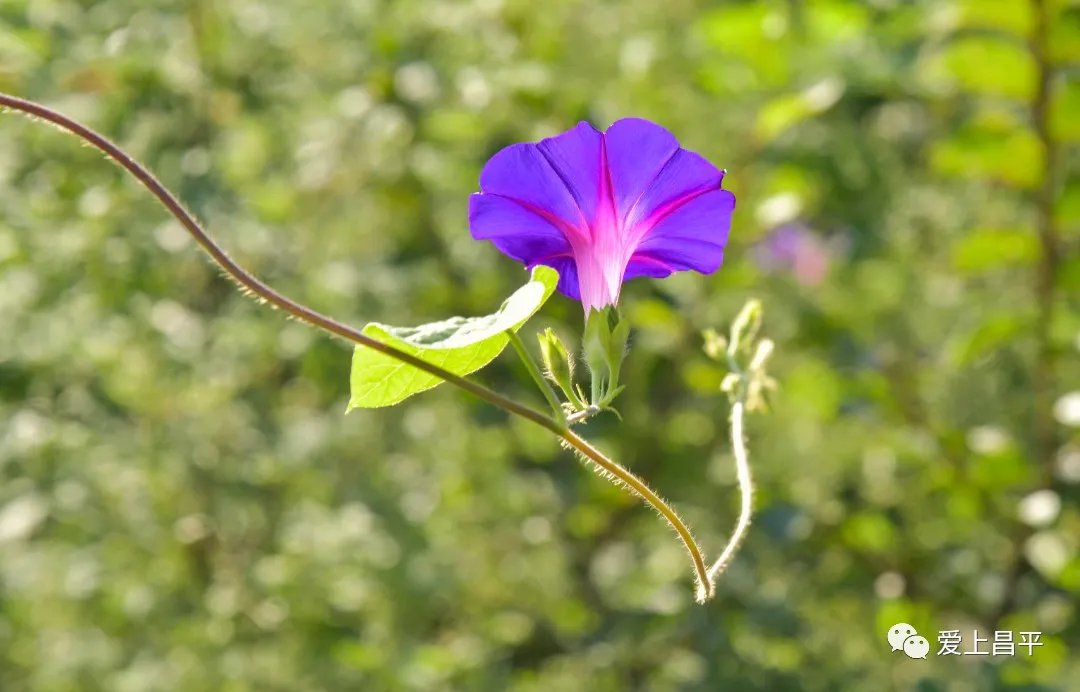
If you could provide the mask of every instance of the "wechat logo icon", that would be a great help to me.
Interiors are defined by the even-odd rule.
[[[902,651],[911,659],[925,659],[930,649],[928,640],[918,634],[914,627],[906,623],[897,623],[888,630],[887,638],[893,652]]]

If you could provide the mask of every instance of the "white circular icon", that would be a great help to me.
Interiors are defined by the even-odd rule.
[[[930,647],[929,643],[925,637],[916,634],[906,638],[903,644],[903,651],[909,658],[916,659],[925,659],[929,651]]]
[[[914,627],[906,623],[897,623],[889,629],[887,637],[893,652],[903,650],[905,640],[909,637],[917,634]]]

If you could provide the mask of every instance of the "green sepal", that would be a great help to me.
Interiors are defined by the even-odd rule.
[[[591,375],[591,404],[603,406],[610,402],[620,390],[619,385],[619,377],[629,335],[629,323],[621,318],[616,308],[610,306],[597,310],[593,310],[587,315],[583,343],[584,356]]]

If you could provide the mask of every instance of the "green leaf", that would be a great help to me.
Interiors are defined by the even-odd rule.
[[[985,357],[1000,351],[1004,344],[1012,342],[1023,333],[1025,329],[1030,327],[1029,321],[1017,314],[1003,314],[993,316],[980,323],[972,331],[959,337],[950,345],[949,352],[950,358],[953,363],[960,366],[967,366]]]
[[[971,472],[970,477],[973,484],[985,490],[996,491],[1002,491],[1009,488],[1021,487],[1030,482],[1033,474],[1031,465],[1025,461],[1025,457],[1016,450],[1014,446],[1010,444],[1004,449],[996,453],[978,456],[971,465]]]
[[[1025,39],[1031,31],[1033,11],[1029,3],[1012,0],[959,0],[957,6],[958,16],[958,26],[967,29],[986,29],[999,30]]]
[[[767,102],[760,110],[755,125],[755,132],[762,141],[768,142],[773,140],[793,126],[828,110],[840,99],[845,89],[845,83],[837,78],[827,78],[799,93],[781,96]]]
[[[869,553],[889,554],[897,541],[897,531],[892,522],[883,514],[875,512],[862,512],[851,517],[843,524],[842,535],[847,544]]]
[[[784,381],[784,404],[802,412],[810,419],[829,421],[835,419],[844,397],[845,387],[837,372],[824,362],[819,360],[807,360],[789,369]]]
[[[1048,27],[1048,44],[1049,57],[1052,62],[1058,64],[1068,63],[1080,60],[1080,7],[1065,8],[1052,19]]]
[[[799,11],[804,11],[808,33],[812,36],[814,41],[832,48],[865,40],[866,33],[871,16],[870,9],[863,3],[846,0],[819,0],[808,4]]]
[[[958,86],[962,89],[975,94],[1006,97],[1025,100],[1033,94],[1036,81],[1036,70],[1034,61],[1022,43],[989,35],[975,35],[959,38],[950,43],[924,67],[926,78],[934,85],[946,88]]]
[[[1054,137],[1059,140],[1070,142],[1080,142],[1080,86],[1073,81],[1063,80],[1053,94],[1050,111],[1051,125]]]
[[[785,40],[790,34],[789,21],[782,7],[770,7],[760,3],[727,4],[704,13],[697,23],[697,29],[705,43],[720,51],[724,59],[710,70],[717,73],[706,78],[718,92],[725,93],[754,87],[783,85],[788,81],[791,69],[790,60],[791,41]]]
[[[511,295],[495,313],[480,317],[456,317],[415,327],[397,327],[376,323],[367,324],[362,331],[366,335],[456,374],[463,376],[480,369],[492,361],[508,344],[507,330],[517,330],[542,306],[554,291],[558,281],[558,272],[546,266],[537,266],[533,271],[530,281]],[[369,348],[358,346],[354,349],[350,382],[351,394],[348,410],[389,406],[443,383],[442,379]]]
[[[977,229],[966,234],[952,246],[952,265],[959,272],[968,275],[980,274],[1003,267],[1031,265],[1039,255],[1038,242],[1033,231],[1025,229]]]
[[[1055,203],[1054,217],[1057,224],[1066,227],[1067,231],[1070,226],[1080,231],[1080,177],[1065,182],[1062,190]]]
[[[1008,134],[969,128],[965,128],[932,144],[930,155],[931,164],[934,169],[947,175],[966,178],[989,179],[1020,188],[1033,188],[1041,181],[1043,173],[1043,150],[1037,138],[1030,130],[1018,130]]]

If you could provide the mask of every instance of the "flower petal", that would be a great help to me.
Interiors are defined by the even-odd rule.
[[[556,225],[565,233],[581,234],[586,222],[573,196],[562,179],[535,144],[516,144],[505,147],[491,158],[480,173],[480,184],[482,193],[503,196],[514,200]]]
[[[491,240],[500,251],[512,258],[529,265],[537,263],[544,257],[570,252],[570,246],[564,235],[554,224],[513,199],[492,194],[472,194],[469,200],[469,225],[472,236],[479,240]]]
[[[587,122],[582,122],[570,130],[560,135],[542,140],[537,146],[549,164],[557,174],[574,199],[586,222],[592,222],[596,217],[601,198],[602,180],[604,174],[602,144],[602,135]]]
[[[657,176],[672,157],[680,150],[678,142],[670,132],[656,124],[637,118],[628,118],[614,122],[604,134],[605,154],[617,218],[624,221],[636,203],[650,187]]]
[[[626,228],[633,228],[640,223],[644,223],[646,227],[652,227],[662,216],[684,203],[688,202],[701,193],[720,188],[725,173],[697,154],[681,148],[672,157],[654,179],[638,200],[628,215],[626,222]]]
[[[554,268],[559,274],[559,282],[556,289],[570,299],[581,301],[581,296],[576,263],[572,255],[565,254],[548,256],[527,266],[530,270],[535,264],[541,264]]]
[[[665,278],[675,271],[673,267],[666,263],[648,256],[643,253],[639,253],[632,256],[624,273],[623,282],[638,277]]]
[[[470,199],[470,228],[474,238],[491,240],[499,250],[530,267],[542,263],[560,271],[559,291],[580,301],[587,310],[617,303],[622,281],[639,276],[661,277],[687,269],[709,274],[721,265],[734,207],[734,196],[720,187],[725,174],[696,153],[682,149],[668,130],[645,120],[633,118],[618,121],[602,134],[584,121],[568,131],[535,144],[515,144],[500,150],[485,166],[480,176],[481,192]]]
[[[649,261],[663,263],[675,271],[692,269],[704,274],[712,273],[719,268],[728,236],[735,203],[735,196],[728,190],[713,190],[701,194],[673,209],[659,220],[646,234],[631,258],[636,271],[640,271],[639,264]],[[645,273],[635,275],[655,275]]]

